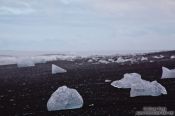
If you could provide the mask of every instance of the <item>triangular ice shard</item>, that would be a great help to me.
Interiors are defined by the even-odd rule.
[[[52,65],[52,74],[63,73],[68,72],[66,70],[53,64]]]
[[[162,67],[162,75],[161,79],[170,78],[175,78],[175,69],[173,69],[171,70],[165,67]]]

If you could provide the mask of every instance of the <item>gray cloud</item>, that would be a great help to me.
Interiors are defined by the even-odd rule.
[[[175,15],[173,15],[175,11],[175,1],[173,0],[86,0],[86,5],[87,3],[90,7],[91,8],[97,12],[102,14],[103,15],[110,15],[115,17],[117,17],[115,16],[129,19],[133,19],[156,20],[159,18],[159,20],[169,19],[170,20],[174,20],[175,16]]]
[[[138,49],[171,49],[175,48],[174,44],[175,42],[175,30],[175,14],[174,16],[175,8],[175,4],[174,0],[0,0],[0,45],[2,45],[0,49],[37,49],[49,50],[53,49],[68,50],[110,50],[123,49],[127,50]],[[9,17],[9,15],[13,16],[15,17]],[[7,48],[6,44],[8,44],[8,48]]]
[[[28,8],[17,8],[13,7],[3,6],[4,7],[0,7],[0,15],[24,15],[29,14],[34,12],[34,9]]]
[[[32,8],[28,2],[25,2],[21,0],[9,1],[11,0],[1,0],[0,3],[0,15],[24,15],[29,14],[35,12],[35,9]]]

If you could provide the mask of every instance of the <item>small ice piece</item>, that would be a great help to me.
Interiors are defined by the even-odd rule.
[[[114,62],[116,61],[113,59],[108,59],[108,61],[113,63]]]
[[[162,55],[158,55],[160,56],[153,56],[153,58],[158,59],[164,58],[164,56]]]
[[[174,55],[169,58],[174,59],[175,59],[175,56]]]
[[[4,96],[5,95],[0,95],[0,98],[3,98]]]
[[[147,61],[149,59],[147,57],[143,57],[142,56],[141,61]]]
[[[8,101],[13,102],[14,102],[14,99],[11,99]]]
[[[108,64],[109,62],[105,60],[100,60],[97,62],[104,64]]]
[[[52,74],[62,73],[66,73],[67,71],[64,69],[53,64],[52,65]]]
[[[110,84],[114,87],[121,88],[131,88],[132,83],[133,84],[140,83],[141,80],[142,82],[141,75],[137,73],[126,73],[125,75],[124,73],[124,78],[123,78],[120,80],[115,81]]]
[[[22,58],[18,58],[17,61],[17,65],[19,68],[24,67],[30,67],[35,66],[35,64],[31,58],[25,57],[20,57]]]
[[[152,63],[155,61],[151,60],[148,62]]]
[[[69,88],[66,86],[61,86],[63,87],[59,87],[51,96],[47,103],[47,107],[48,111],[56,111],[61,110],[76,109],[81,108],[83,105],[83,100],[81,96],[77,91],[77,90]]]
[[[167,92],[165,88],[166,87],[164,87],[159,83],[156,81],[151,82],[143,80],[139,83],[133,84],[132,84],[130,93],[130,97],[143,96],[160,96],[162,94],[167,94]]]
[[[88,62],[91,63],[94,61],[91,59],[89,59]]]
[[[98,61],[100,59],[97,57],[93,57],[91,58],[95,61]]]
[[[90,104],[89,107],[93,107],[94,105],[95,104]]]
[[[109,79],[105,80],[106,83],[110,83],[111,81],[112,80],[107,80]]]
[[[120,63],[131,62],[132,63],[137,62],[135,60],[131,58],[125,59],[124,59],[121,57],[120,56],[117,60],[117,61],[114,62]]]
[[[162,67],[162,75],[161,79],[170,78],[175,78],[175,69],[171,69],[171,70],[165,67]]]
[[[127,61],[125,60],[121,57],[119,57],[116,62],[119,63],[123,63]]]

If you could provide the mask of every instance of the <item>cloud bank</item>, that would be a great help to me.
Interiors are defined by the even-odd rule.
[[[14,0],[16,1],[8,0],[0,0],[0,50],[12,49],[43,50],[64,50],[69,51],[86,50],[128,50],[145,49],[143,50],[152,49],[175,49],[174,42],[175,44],[175,14],[175,0],[103,0]]]
[[[32,8],[31,7],[29,2],[25,2],[21,0],[12,1],[10,0],[1,0],[0,3],[0,15],[24,15],[29,14],[34,12],[35,10]]]

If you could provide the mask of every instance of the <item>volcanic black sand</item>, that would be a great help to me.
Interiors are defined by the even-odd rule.
[[[175,55],[174,51],[169,52],[165,52],[148,54],[144,55],[150,60],[141,62],[133,63],[129,63],[120,64],[116,63],[102,64],[95,64],[86,62],[89,59],[78,59],[74,61],[62,61],[60,60],[43,64],[37,64],[35,67],[19,68],[18,69],[16,65],[0,66],[0,116],[30,116],[34,115],[43,116],[47,115],[52,116],[91,116],[95,115],[100,116],[120,116],[135,115],[135,112],[142,110],[143,107],[150,107],[148,106],[157,107],[165,107],[169,110],[175,111],[175,79],[167,79],[161,80],[162,66],[170,68],[175,68],[175,59],[170,59],[170,55]],[[123,74],[133,72],[140,73],[143,79],[151,81],[156,80],[164,86],[167,90],[168,94],[157,97],[150,97],[152,96],[129,98],[130,90],[124,89],[118,89],[111,86],[110,83],[106,83],[105,80],[117,80],[123,78]],[[59,87],[65,85],[71,88],[75,88],[82,96],[84,100],[83,108],[78,109],[74,110],[69,110],[53,112],[48,112],[46,104],[52,93]],[[52,63],[53,63],[67,70],[68,72],[64,74],[51,75],[51,67]],[[159,59],[153,59],[152,56],[161,54],[166,57]],[[134,57],[142,57],[139,55],[137,56],[131,56]],[[113,56],[113,59],[117,58],[117,56]],[[148,62],[152,60],[155,62]]]

